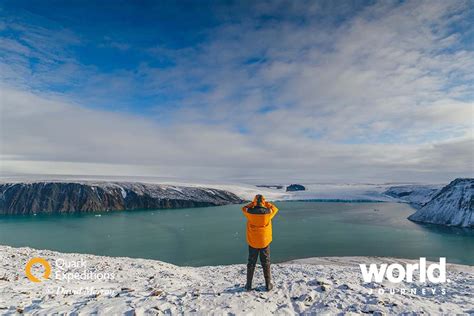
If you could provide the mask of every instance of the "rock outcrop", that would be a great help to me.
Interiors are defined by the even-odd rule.
[[[79,212],[148,209],[175,208],[181,208],[211,206],[242,203],[242,199],[230,192],[222,190],[202,187],[193,187],[127,182],[33,182],[31,183],[6,183],[0,184],[0,214],[72,213]]]
[[[283,188],[283,185],[269,185],[264,184],[260,185],[256,185],[256,187],[261,187],[273,189],[278,189],[278,190]]]
[[[466,178],[460,178],[453,181],[442,189],[432,197],[430,201],[428,202],[415,213],[408,217],[412,221],[445,225],[467,227],[474,228],[474,179]]]
[[[287,192],[294,191],[303,191],[307,189],[302,185],[298,184],[292,184],[288,186],[287,185],[286,190]]]

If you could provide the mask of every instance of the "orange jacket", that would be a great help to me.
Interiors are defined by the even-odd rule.
[[[248,212],[248,209],[257,206],[257,198],[254,198],[254,201],[243,207],[242,210],[247,219],[247,231],[246,235],[247,239],[247,243],[254,248],[265,248],[271,243],[272,239],[272,225],[271,221],[278,211],[278,208],[274,205],[272,203],[266,202],[264,198],[262,200],[262,206],[270,210],[270,213],[266,214],[253,214]]]

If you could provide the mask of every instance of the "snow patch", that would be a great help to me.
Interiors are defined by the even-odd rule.
[[[127,193],[125,189],[122,187],[120,187],[121,193],[121,194],[124,200],[127,196]]]

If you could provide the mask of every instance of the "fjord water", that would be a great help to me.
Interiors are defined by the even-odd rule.
[[[132,211],[104,213],[99,217],[96,213],[63,215],[9,216],[0,216],[0,245],[27,246],[39,249],[49,249],[63,252],[88,253],[99,255],[150,258],[181,265],[207,265],[245,263],[247,254],[245,238],[245,221],[239,205],[186,209]],[[422,256],[437,261],[441,256],[446,257],[448,262],[474,265],[474,230],[450,228],[417,224],[405,219],[415,211],[409,205],[400,203],[283,202],[277,202],[280,211],[273,221],[273,239],[271,257],[273,262],[281,262],[297,258],[320,256],[388,256],[417,259]]]

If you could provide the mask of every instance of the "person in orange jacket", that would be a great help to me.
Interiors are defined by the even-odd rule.
[[[247,280],[245,288],[249,292],[252,288],[252,281],[257,260],[259,255],[263,270],[267,292],[269,291],[274,287],[271,281],[270,262],[270,244],[272,240],[272,223],[271,221],[278,211],[277,207],[271,203],[266,201],[262,195],[256,195],[253,202],[243,207],[242,210],[247,220],[247,231],[246,236],[249,247],[249,253],[247,267]]]

